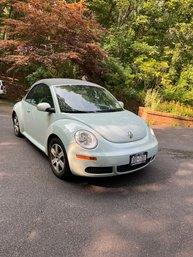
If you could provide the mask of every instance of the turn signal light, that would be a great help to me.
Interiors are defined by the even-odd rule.
[[[76,157],[80,159],[89,160],[97,160],[97,158],[95,157],[89,157],[91,156],[78,155],[77,153]]]

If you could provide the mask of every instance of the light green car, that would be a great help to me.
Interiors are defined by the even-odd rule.
[[[37,82],[32,86],[27,94],[20,102],[16,103],[13,109],[12,116],[15,135],[19,136],[23,135],[46,154],[49,158],[52,169],[55,175],[60,178],[67,178],[72,174],[83,176],[98,177],[102,177],[118,175],[129,173],[140,169],[148,165],[154,160],[158,150],[158,143],[152,129],[147,126],[146,122],[136,115],[124,109],[122,102],[118,102],[107,90],[100,86],[92,83],[80,80],[64,79],[45,79]]]

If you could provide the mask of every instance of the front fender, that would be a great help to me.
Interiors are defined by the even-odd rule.
[[[81,122],[69,119],[59,119],[61,120],[57,120],[53,123],[52,123],[48,129],[47,144],[51,135],[55,135],[62,141],[64,146],[66,150],[67,151],[69,147],[73,144],[76,144],[74,137],[75,133],[79,130],[83,129],[91,131],[93,134],[97,133],[90,128],[91,127],[86,126],[86,124],[82,123]],[[46,146],[46,154],[48,154],[48,150]]]

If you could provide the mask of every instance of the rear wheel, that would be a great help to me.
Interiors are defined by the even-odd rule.
[[[13,123],[14,133],[17,137],[21,137],[22,135],[20,129],[18,118],[16,113],[14,113],[13,116]]]
[[[53,172],[56,176],[62,179],[66,179],[70,177],[71,176],[71,172],[70,170],[68,161],[65,149],[60,139],[56,138],[52,139],[49,145],[49,152],[48,152],[50,164]]]

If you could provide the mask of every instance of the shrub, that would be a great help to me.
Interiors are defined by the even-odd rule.
[[[157,106],[155,110],[158,111],[169,113],[175,114],[180,116],[184,116],[193,117],[193,108],[190,106],[181,104],[181,103],[173,101],[169,102],[165,101],[166,102],[163,102],[158,105]]]
[[[178,101],[162,101],[162,99],[160,96],[158,91],[154,90],[148,90],[146,93],[144,103],[145,103],[145,107],[147,107],[154,111],[158,111],[175,114],[180,116],[184,116],[193,117],[193,110],[192,106],[183,104]]]
[[[161,98],[157,90],[147,90],[144,101],[145,105],[145,107],[149,107],[152,110],[156,110],[157,106],[160,104],[161,100]]]

